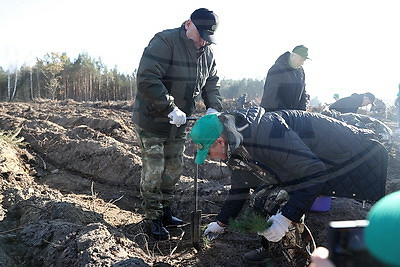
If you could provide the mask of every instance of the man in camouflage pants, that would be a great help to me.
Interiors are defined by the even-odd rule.
[[[156,240],[169,240],[169,233],[166,227],[179,225],[183,224],[182,220],[172,216],[171,207],[176,182],[178,181],[183,170],[183,156],[185,137],[186,116],[191,116],[195,107],[195,99],[200,93],[204,101],[208,113],[218,112],[222,109],[216,65],[210,45],[215,42],[214,33],[218,24],[218,18],[216,14],[206,8],[201,8],[194,11],[189,19],[182,24],[180,28],[166,30],[156,34],[145,49],[140,62],[137,74],[137,85],[138,89],[134,104],[133,119],[140,147],[142,151],[143,165],[140,188],[142,197],[144,201],[144,210],[149,223],[149,231]]]
[[[144,201],[144,210],[148,219],[155,220],[163,216],[163,207],[170,207],[174,196],[175,186],[183,170],[183,158],[182,158],[184,147],[186,137],[177,137],[172,140],[167,137],[148,132],[137,126],[134,127],[138,138],[138,142],[142,152],[142,165],[141,182],[140,186],[141,190],[141,195]]]

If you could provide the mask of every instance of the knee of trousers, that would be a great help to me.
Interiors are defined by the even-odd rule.
[[[161,183],[162,185],[162,180],[163,172],[161,168],[157,168],[159,169],[147,170],[142,170],[141,185],[141,190],[145,192],[149,192],[156,193],[160,191]]]

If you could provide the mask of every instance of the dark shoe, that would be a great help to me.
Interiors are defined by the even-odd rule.
[[[248,263],[251,264],[265,264],[271,256],[270,255],[268,251],[268,250],[263,247],[261,247],[257,249],[246,253],[243,256],[243,260]]]
[[[185,224],[186,223],[182,220],[178,218],[173,216],[170,207],[164,207],[163,209],[163,213],[162,222],[164,226],[169,227],[175,227],[180,226]]]
[[[161,217],[160,219],[152,220],[149,223],[149,228],[150,232],[154,238],[154,239],[159,240],[168,240],[170,237],[168,230],[164,227],[161,221]]]

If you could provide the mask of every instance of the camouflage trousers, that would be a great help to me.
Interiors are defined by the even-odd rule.
[[[155,219],[161,217],[163,213],[163,207],[171,206],[173,199],[176,185],[183,171],[183,154],[186,137],[181,137],[171,138],[151,133],[135,125],[135,130],[142,155],[142,167],[140,189],[141,196],[143,200],[143,208],[148,219]]]

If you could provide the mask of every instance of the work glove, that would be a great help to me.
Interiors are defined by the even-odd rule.
[[[206,115],[211,114],[218,114],[219,113],[216,109],[212,108],[208,108],[206,112]]]
[[[263,235],[267,240],[273,242],[277,242],[281,240],[285,235],[288,230],[291,221],[280,213],[277,214],[272,216],[269,220],[272,224],[271,226],[262,232],[257,233],[260,235]]]
[[[176,106],[173,111],[168,114],[168,118],[170,118],[170,119],[169,123],[172,124],[176,125],[178,127],[186,123],[186,114],[178,108]]]
[[[224,233],[224,232],[226,228],[221,226],[216,222],[211,222],[213,223],[208,224],[208,226],[206,230],[205,230],[203,235],[207,237],[209,240],[213,240],[214,239],[220,234]]]

